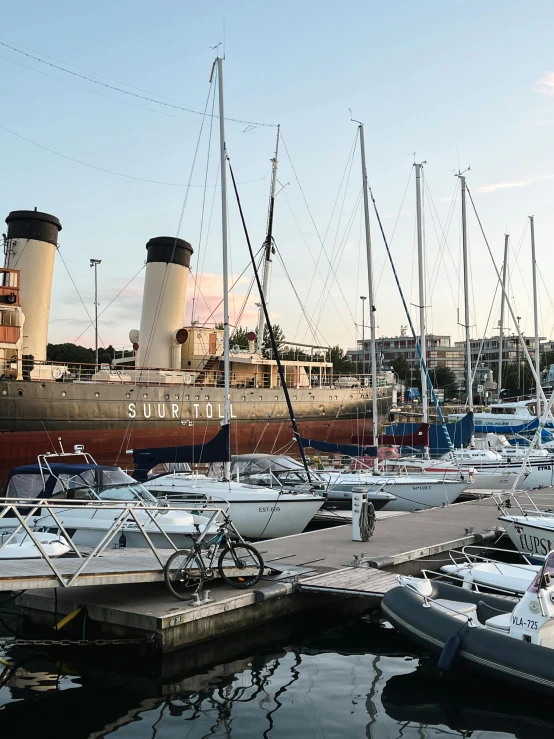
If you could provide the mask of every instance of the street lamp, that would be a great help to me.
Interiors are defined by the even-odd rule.
[[[94,292],[95,318],[95,370],[98,371],[98,311],[97,288],[97,268],[102,260],[90,258],[90,267],[94,269],[94,281],[95,285]]]
[[[368,298],[365,296],[360,296],[360,300],[362,301],[362,369],[362,373],[365,377],[365,316],[365,300]]]

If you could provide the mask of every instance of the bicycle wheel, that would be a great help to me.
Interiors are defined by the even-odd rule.
[[[264,563],[262,557],[254,546],[244,543],[240,543],[223,549],[219,557],[218,564],[218,570],[223,580],[235,588],[246,588],[254,586],[262,577],[264,570]],[[230,576],[226,573],[225,569],[240,570],[245,570],[244,574],[234,574]]]
[[[192,550],[178,550],[169,557],[164,569],[164,576],[166,584],[169,590],[174,596],[180,600],[186,600],[191,598],[193,594],[198,592],[202,587],[204,580],[204,567],[203,562],[199,556]]]

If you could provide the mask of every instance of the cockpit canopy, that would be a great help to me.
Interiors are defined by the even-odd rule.
[[[132,500],[137,498],[137,493],[145,492],[149,498],[153,497],[139,483],[118,467],[92,464],[74,464],[52,463],[41,467],[38,463],[14,468],[10,471],[3,497],[25,499],[58,497],[79,498],[125,499]],[[122,497],[123,489],[127,493]]]

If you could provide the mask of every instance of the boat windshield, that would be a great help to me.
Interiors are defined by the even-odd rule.
[[[550,578],[553,583],[554,581],[554,551],[550,551],[546,558],[544,565],[533,580],[528,589],[528,592],[534,593],[538,593],[544,576],[546,573]]]
[[[159,503],[155,497],[140,483],[135,483],[132,485],[121,485],[105,489],[97,495],[100,500],[118,501],[138,501],[149,504],[158,505]]]

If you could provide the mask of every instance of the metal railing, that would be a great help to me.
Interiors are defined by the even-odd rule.
[[[187,503],[169,504],[165,501],[156,504],[119,501],[81,500],[19,499],[0,497],[0,530],[8,528],[7,523],[11,517],[17,521],[0,543],[0,559],[4,549],[16,540],[19,534],[27,535],[37,549],[61,587],[71,587],[79,584],[78,580],[90,563],[104,553],[118,534],[124,533],[130,529],[141,534],[154,556],[162,571],[165,563],[151,537],[160,534],[168,549],[175,551],[179,549],[162,526],[164,513],[179,511],[206,516],[204,530],[200,536],[205,535],[223,512],[227,511],[229,506],[213,504],[208,498]],[[59,514],[75,511],[83,512],[92,513],[91,520],[98,511],[114,510],[115,517],[103,533],[99,533],[100,539],[85,555],[72,540],[67,529],[73,529],[69,522],[63,523]],[[68,575],[62,574],[56,564],[61,558],[49,555],[40,539],[40,533],[55,526],[80,563],[75,572]],[[41,524],[41,519],[51,519]]]
[[[133,366],[100,364],[98,365],[80,362],[45,361],[20,357],[24,379],[31,381],[55,381],[61,383],[85,383],[120,384],[138,386],[162,386],[166,388],[188,386],[195,388],[224,387],[224,370],[219,368],[219,359],[215,363],[214,368],[189,370],[166,368],[137,368]],[[352,390],[363,391],[371,387],[371,375],[335,373],[327,367],[321,371],[299,372],[297,366],[285,366],[287,385],[292,388],[309,390],[315,388],[323,388],[331,390]],[[241,372],[232,369],[230,383],[232,388],[243,389],[279,389],[280,383],[276,369],[268,367],[266,371],[259,371],[252,364],[252,374],[244,371],[251,365],[245,365]],[[13,375],[15,359],[0,359],[0,377]],[[384,388],[394,384],[394,378],[385,373],[379,373],[377,386]]]

